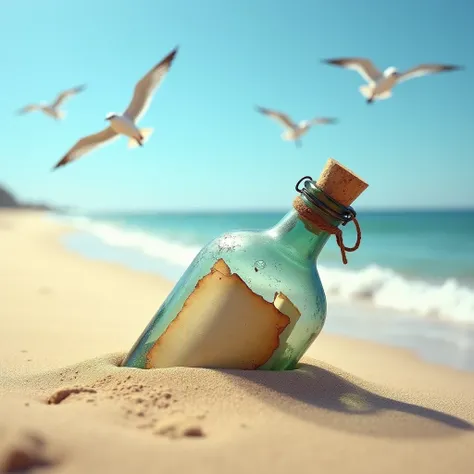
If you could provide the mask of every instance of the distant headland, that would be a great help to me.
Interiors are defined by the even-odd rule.
[[[45,211],[49,211],[56,210],[51,206],[41,203],[24,202],[17,199],[12,192],[6,189],[6,187],[0,184],[0,209],[6,209],[4,208],[15,209],[25,209]]]

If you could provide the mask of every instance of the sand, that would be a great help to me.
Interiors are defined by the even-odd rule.
[[[1,211],[0,224],[0,472],[81,473],[168,473],[172,472],[217,473],[418,473],[474,473],[474,375],[427,363],[408,352],[375,344],[321,334],[296,371],[274,372],[176,368],[157,370],[119,368],[119,364],[173,285],[156,275],[133,271],[116,264],[88,260],[63,248],[59,238],[71,229],[47,220],[40,212]]]

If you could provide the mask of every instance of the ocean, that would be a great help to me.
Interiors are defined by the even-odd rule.
[[[328,300],[328,316],[323,330],[337,334],[365,339],[410,349],[425,359],[465,370],[474,370],[474,210],[454,211],[360,211],[358,217],[362,230],[362,243],[358,251],[348,254],[348,265],[342,265],[340,252],[334,238],[330,239],[318,259],[318,267]],[[277,212],[137,213],[96,213],[54,216],[73,225],[79,231],[65,236],[64,243],[67,247],[88,257],[118,262],[135,269],[155,272],[176,282],[202,246],[218,235],[232,230],[269,228],[279,221],[286,211]],[[346,246],[352,246],[355,239],[355,230],[351,223],[343,229]]]

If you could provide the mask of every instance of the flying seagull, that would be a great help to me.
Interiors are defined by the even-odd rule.
[[[257,111],[277,121],[287,129],[282,133],[281,138],[287,141],[294,141],[296,146],[300,148],[301,144],[300,137],[306,133],[313,125],[328,124],[336,123],[338,121],[333,118],[315,118],[311,120],[305,120],[301,121],[297,124],[292,121],[288,115],[277,111],[258,106],[255,107]]]
[[[384,100],[391,97],[393,87],[401,82],[426,75],[442,72],[459,70],[463,67],[455,65],[431,64],[421,64],[411,68],[404,72],[400,72],[394,67],[387,68],[383,73],[376,68],[370,59],[362,58],[340,58],[338,59],[329,59],[321,61],[324,63],[341,67],[357,71],[368,84],[359,87],[359,91],[366,99],[366,103],[371,103],[375,100]]]
[[[111,113],[107,114],[105,120],[109,122],[109,126],[100,132],[81,138],[63,157],[53,168],[53,170],[75,160],[94,149],[112,141],[122,135],[129,137],[128,147],[132,148],[143,145],[146,140],[153,133],[153,128],[138,129],[136,125],[141,118],[145,113],[150,105],[154,94],[158,87],[162,82],[170,68],[174,58],[178,50],[178,46],[160,62],[149,71],[135,86],[133,97],[128,107],[123,114]]]
[[[47,104],[42,102],[38,104],[31,104],[27,105],[17,112],[21,115],[35,111],[41,111],[45,114],[57,120],[62,120],[65,116],[65,112],[58,108],[69,98],[83,91],[86,87],[86,85],[81,85],[76,87],[65,90],[60,93],[52,104]]]

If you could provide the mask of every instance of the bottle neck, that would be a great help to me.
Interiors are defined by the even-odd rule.
[[[334,200],[311,182],[306,182],[304,192],[297,189],[301,194],[293,201],[294,208],[285,215],[277,225],[267,231],[270,236],[281,244],[282,249],[298,259],[308,261],[315,261],[329,239],[334,228],[342,224],[351,208],[347,208]]]
[[[296,258],[312,261],[316,260],[329,238],[330,234],[318,228],[312,224],[301,218],[296,210],[291,210],[272,228],[267,233]]]

